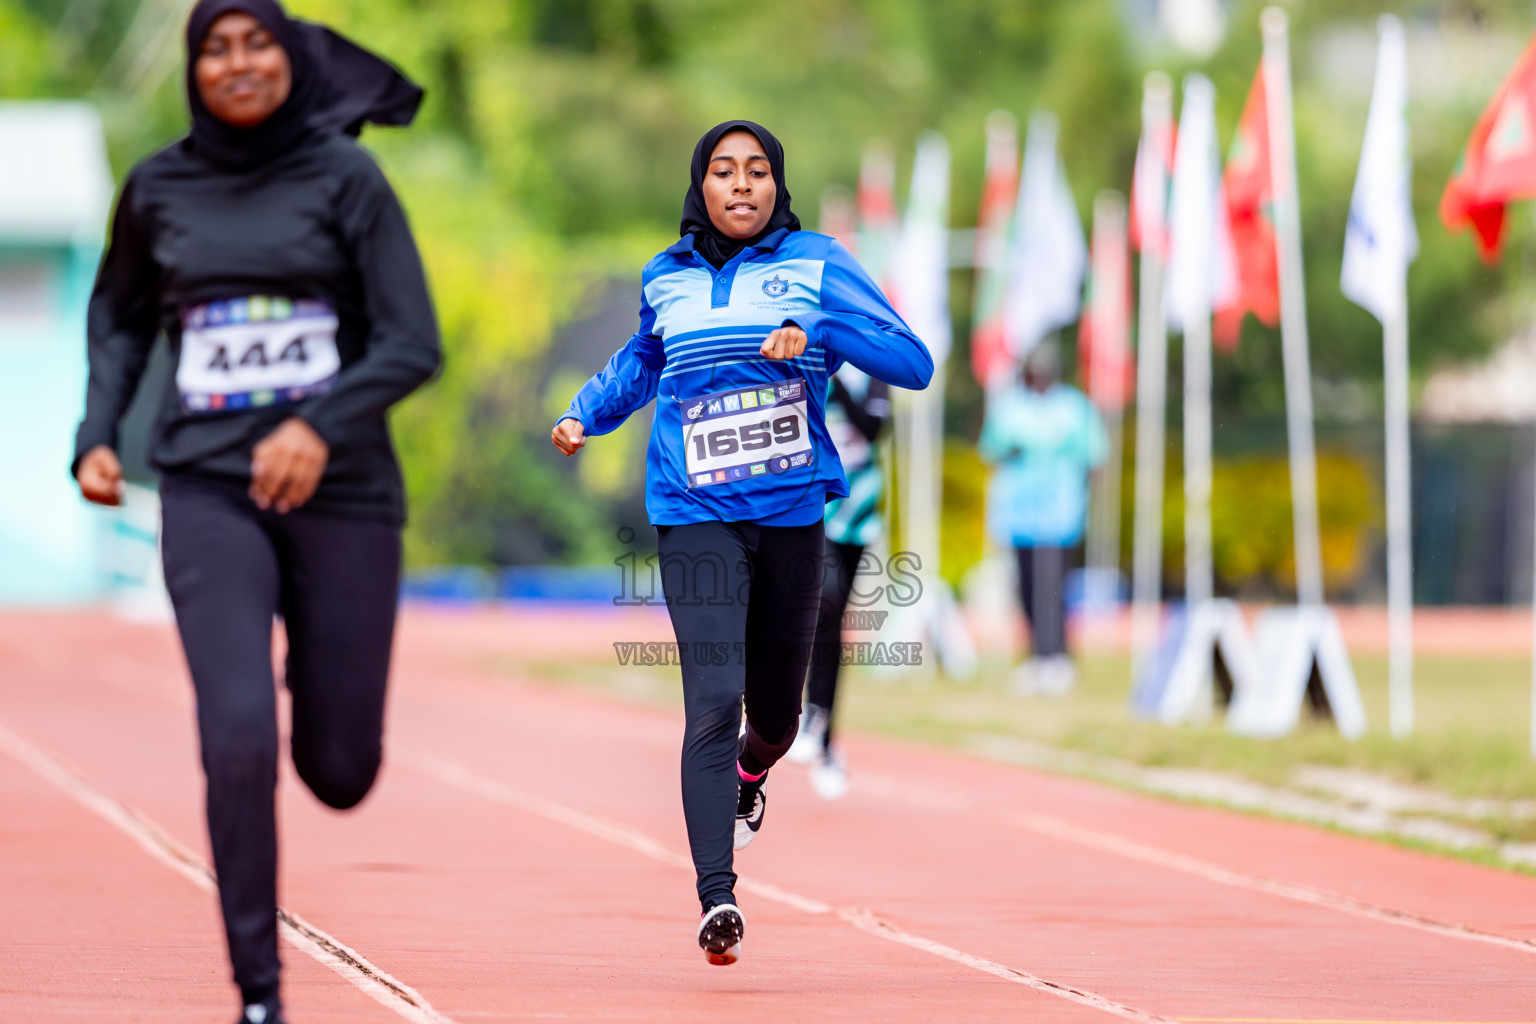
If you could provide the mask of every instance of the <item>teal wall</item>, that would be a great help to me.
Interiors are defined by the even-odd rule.
[[[75,429],[81,416],[86,379],[85,311],[101,249],[96,246],[56,244],[7,245],[0,238],[0,278],[9,284],[0,313],[0,605],[52,605],[85,602],[103,595],[106,579],[100,567],[98,540],[109,514],[85,505],[68,474]],[[45,268],[45,291],[17,302],[17,288],[35,280],[39,268]]]

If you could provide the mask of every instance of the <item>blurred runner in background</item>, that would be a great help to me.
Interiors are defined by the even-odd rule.
[[[385,419],[386,410],[429,378],[440,364],[438,333],[417,250],[396,195],[374,161],[352,140],[364,123],[409,124],[423,94],[387,63],[321,26],[290,20],[275,0],[200,0],[185,26],[190,135],[133,167],[122,189],[88,315],[89,384],[73,469],[86,499],[113,506],[123,493],[117,431],[162,331],[178,369],[162,395],[149,453],[161,476],[165,578],[195,690],[211,844],[229,950],[246,1023],[281,1024],[274,801],[280,743],[271,647],[274,615],[282,617],[287,640],[286,685],[291,694],[291,753],[298,775],[327,806],[349,809],[369,793],[380,765],[386,688],[399,587],[404,492]]]
[[[875,444],[891,415],[889,386],[846,364],[831,379],[825,420],[848,481],[848,496],[828,502],[825,516],[826,568],[813,657],[809,671],[806,703],[796,740],[786,756],[794,763],[811,765],[811,788],[824,799],[838,799],[846,793],[848,782],[846,759],[841,749],[833,746],[833,720],[840,666],[842,623],[861,559],[867,547],[879,538],[883,530],[884,476]]]
[[[988,496],[987,526],[994,539],[1015,549],[1022,607],[1030,628],[1031,653],[1015,673],[1014,690],[1020,693],[1062,694],[1072,689],[1077,674],[1066,650],[1064,584],[1070,550],[1082,541],[1087,515],[1090,472],[1106,458],[1107,438],[1099,413],[1081,391],[1060,381],[1060,358],[1054,342],[1043,341],[1025,359],[1021,383],[999,394],[989,405],[979,444],[982,459],[997,466]]]

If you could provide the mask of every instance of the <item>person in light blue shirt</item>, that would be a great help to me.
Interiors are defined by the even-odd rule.
[[[845,248],[826,235],[799,230],[784,177],[783,149],[770,131],[750,121],[729,121],[708,131],[695,148],[678,242],[649,261],[643,273],[639,330],[578,393],[552,429],[552,442],[568,456],[654,400],[657,404],[647,454],[646,507],[657,533],[662,583],[680,652],[686,723],[681,767],[684,810],[702,912],[696,938],[710,964],[729,965],[739,958],[745,923],[734,896],[733,850],[749,844],[763,822],[765,775],[794,741],[813,646],[823,579],[823,516],[827,500],[848,496],[848,483],[824,418],[829,379],[845,362],[895,386],[926,388],[933,371],[932,357]]]
[[[1015,676],[1015,688],[1022,692],[1062,693],[1071,688],[1076,677],[1065,644],[1064,577],[1069,551],[1082,541],[1087,517],[1090,472],[1106,458],[1107,439],[1102,420],[1092,403],[1081,391],[1060,381],[1060,362],[1055,345],[1047,340],[1034,347],[1023,366],[1022,383],[996,395],[989,404],[979,444],[981,458],[996,467],[987,499],[988,530],[995,540],[1014,549],[1017,561],[1021,603],[1031,631],[1031,654]]]

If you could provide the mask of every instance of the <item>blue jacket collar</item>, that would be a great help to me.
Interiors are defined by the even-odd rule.
[[[763,238],[753,245],[743,248],[742,253],[754,250],[771,252],[776,250],[790,232],[790,228],[786,227],[776,230]],[[682,237],[665,251],[670,254],[681,254],[695,251],[695,235],[691,232]],[[739,253],[730,262],[736,262],[743,255]]]

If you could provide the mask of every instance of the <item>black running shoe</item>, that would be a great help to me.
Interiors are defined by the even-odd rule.
[[[742,850],[751,843],[761,826],[765,810],[766,796],[764,789],[765,778],[754,783],[742,780],[739,785],[738,807],[736,812],[734,838],[734,850]]]
[[[741,943],[744,933],[744,920],[738,906],[727,903],[714,906],[701,919],[698,930],[698,944],[705,952],[707,961],[712,965],[723,966],[734,964],[741,957]]]

